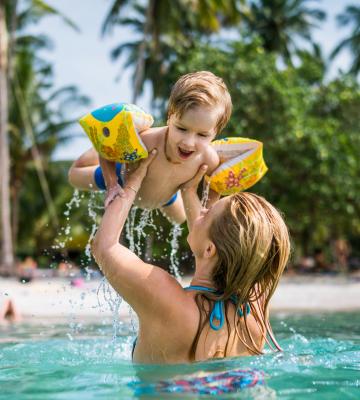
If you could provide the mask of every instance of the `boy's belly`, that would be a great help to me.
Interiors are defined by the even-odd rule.
[[[141,208],[152,209],[159,208],[165,205],[172,197],[178,190],[179,184],[177,185],[173,182],[159,179],[155,182],[149,179],[145,178],[135,200],[135,205]]]
[[[177,192],[182,184],[193,178],[197,171],[200,163],[196,162],[186,165],[169,165],[162,155],[161,153],[149,167],[147,175],[143,181],[135,201],[135,205],[142,208],[151,209],[159,208],[165,205]],[[127,168],[133,168],[129,164]],[[125,183],[126,181],[126,172],[125,174]]]

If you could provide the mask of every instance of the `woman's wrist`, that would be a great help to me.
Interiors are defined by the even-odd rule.
[[[126,185],[124,188],[124,189],[128,189],[134,192],[135,193],[135,197],[136,196],[139,190],[139,187],[137,190],[134,186],[130,185]]]
[[[181,188],[181,190],[182,196],[191,195],[191,196],[195,194],[197,195],[197,188],[195,187],[190,187],[186,188]]]

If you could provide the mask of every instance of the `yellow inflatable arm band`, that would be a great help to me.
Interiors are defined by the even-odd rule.
[[[220,158],[220,166],[213,172],[211,176],[205,176],[205,180],[210,183],[210,188],[223,196],[233,194],[248,189],[260,180],[268,170],[263,158],[263,144],[258,141],[246,138],[229,137],[224,139],[217,140],[212,143]]]
[[[139,133],[151,127],[153,123],[153,117],[138,107],[134,105],[126,103],[115,103],[100,108],[82,117],[79,122],[87,134],[97,152],[104,158],[111,161],[124,162],[135,162],[142,158],[148,157],[148,152],[140,137]]]

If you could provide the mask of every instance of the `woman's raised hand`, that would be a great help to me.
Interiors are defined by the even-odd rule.
[[[206,172],[208,168],[209,167],[205,164],[202,164],[199,169],[193,178],[181,185],[180,188],[181,190],[185,190],[192,189],[196,191],[199,184],[201,180]]]
[[[132,190],[136,195],[140,188],[143,180],[145,178],[149,166],[156,156],[157,152],[157,149],[153,149],[149,154],[149,155],[146,159],[142,159],[138,164],[137,168],[127,173],[126,178],[126,183],[124,187],[121,191],[117,190],[111,198],[107,198],[105,204],[106,209],[113,201],[116,197],[120,197],[124,198],[127,197],[127,189]]]
[[[148,170],[149,165],[150,165],[155,158],[157,153],[157,149],[152,149],[147,158],[143,159],[139,162],[138,167],[127,174],[126,179],[126,183],[124,189],[128,188],[132,190],[137,193],[141,186],[142,182],[146,175]]]

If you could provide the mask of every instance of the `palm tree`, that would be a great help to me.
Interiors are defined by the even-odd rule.
[[[129,54],[125,67],[135,66],[133,101],[135,103],[143,88],[143,84],[147,80],[151,81],[153,89],[153,96],[155,99],[160,91],[159,87],[164,86],[164,76],[169,63],[175,58],[178,53],[187,49],[193,44],[194,36],[207,35],[219,31],[222,26],[232,26],[239,22],[240,11],[238,6],[244,1],[240,0],[197,0],[193,1],[185,0],[148,0],[145,6],[142,2],[131,2],[124,0],[115,0],[103,24],[103,34],[108,32],[116,25],[124,25],[133,29],[139,36],[138,40],[122,43],[112,51],[112,58],[116,59],[125,51]],[[128,14],[132,17],[121,17],[119,13],[125,14],[123,8],[131,6]]]
[[[10,168],[8,126],[8,111],[9,97],[8,84],[13,76],[13,59],[17,50],[17,45],[27,37],[21,35],[21,29],[47,15],[57,15],[62,17],[66,23],[74,27],[73,23],[65,17],[61,15],[58,11],[41,0],[28,0],[24,3],[27,8],[19,12],[17,8],[17,0],[0,0],[0,141],[1,155],[0,160],[1,180],[0,184],[1,198],[1,255],[0,264],[10,270],[14,264],[14,258],[11,228],[10,189],[9,185],[10,179]],[[28,41],[38,41],[35,37],[27,36]]]
[[[337,16],[337,19],[339,26],[346,26],[353,25],[353,30],[348,38],[346,38],[339,43],[334,50],[331,56],[333,58],[337,56],[341,51],[347,48],[351,51],[353,58],[352,64],[349,72],[356,75],[359,73],[360,69],[360,6],[350,5],[345,10],[345,12]]]
[[[317,22],[322,21],[326,18],[326,14],[322,10],[309,8],[306,4],[309,0],[251,0],[249,9],[243,15],[247,28],[251,34],[257,34],[262,40],[264,49],[269,52],[273,52],[282,55],[287,62],[291,62],[291,57],[294,52],[298,51],[298,39],[304,39],[312,44],[311,31],[314,27],[318,27]]]
[[[11,198],[13,207],[12,214],[12,226],[14,242],[16,244],[19,216],[19,198],[27,171],[34,165],[37,174],[46,208],[51,218],[50,225],[57,225],[58,218],[47,180],[46,171],[50,158],[57,146],[74,137],[66,130],[75,120],[65,118],[69,109],[88,104],[88,98],[80,96],[76,87],[72,86],[65,87],[52,92],[52,69],[50,65],[37,58],[30,45],[17,52],[14,64],[14,71],[11,88],[13,96],[9,111],[10,145],[11,160],[16,160],[12,166]]]
[[[1,184],[0,188],[1,192],[1,258],[0,266],[8,270],[13,266],[14,260],[12,239],[10,219],[10,193],[9,189],[10,173],[10,165],[8,141],[8,35],[6,23],[6,4],[5,0],[0,0],[0,158]]]

